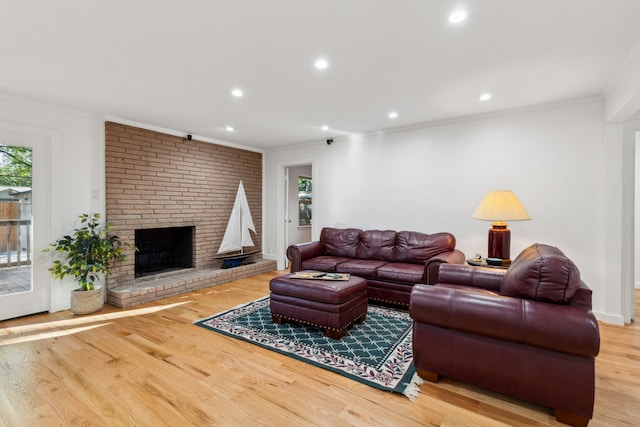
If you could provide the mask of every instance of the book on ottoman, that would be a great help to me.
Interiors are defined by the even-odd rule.
[[[317,271],[300,271],[290,275],[290,278],[295,279],[304,279],[327,280],[333,280],[348,281],[351,275],[347,273],[329,273]]]

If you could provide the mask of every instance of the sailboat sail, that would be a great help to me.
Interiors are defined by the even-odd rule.
[[[250,235],[249,230],[256,232],[254,224],[251,215],[246,195],[242,181],[241,180],[239,186],[236,197],[226,230],[221,244],[218,253],[224,253],[234,251],[243,251],[243,247],[250,247],[254,245]]]

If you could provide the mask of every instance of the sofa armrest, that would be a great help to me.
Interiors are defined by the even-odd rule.
[[[480,289],[458,289],[418,284],[414,286],[411,293],[409,310],[412,319],[416,322],[504,341],[508,341],[565,353],[588,357],[594,357],[598,354],[600,342],[598,325],[594,315],[589,311],[582,308],[510,297],[500,296],[494,292]]]
[[[506,270],[457,264],[441,264],[437,270],[430,276],[430,280],[427,284],[434,285],[441,284],[479,288],[499,292]]]
[[[591,311],[592,307],[592,291],[582,280],[580,286],[580,287],[572,299],[569,303],[569,305],[574,306],[581,307]]]
[[[431,258],[426,261],[426,279],[427,283],[430,283],[430,277],[437,277],[437,271],[440,265],[445,264],[465,264],[465,256],[463,252],[455,248],[454,250],[441,253]]]
[[[290,245],[287,249],[286,253],[287,257],[290,262],[290,269],[291,273],[297,272],[301,270],[301,266],[303,261],[323,254],[324,248],[320,240],[306,243]]]

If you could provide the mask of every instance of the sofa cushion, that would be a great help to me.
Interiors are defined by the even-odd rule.
[[[505,270],[485,267],[476,267],[468,265],[441,263],[435,271],[435,277],[428,277],[428,284],[440,285],[444,284],[458,286],[470,286],[489,290],[499,292],[501,286],[506,272]]]
[[[350,259],[340,263],[336,267],[336,272],[341,273],[347,273],[367,279],[372,279],[376,278],[376,270],[387,263],[386,261],[362,259]]]
[[[346,257],[322,256],[318,256],[302,261],[301,266],[301,270],[315,270],[327,272],[336,272],[336,266],[341,263],[351,259]]]
[[[422,233],[406,231],[402,231],[397,233],[394,255],[394,262],[409,263],[423,263],[429,259],[441,253],[454,250],[456,242],[454,236],[449,233],[436,233],[431,235]]]
[[[573,262],[566,257],[558,248],[542,244],[534,244],[522,251],[516,258],[506,272],[500,291],[501,295],[525,298],[535,300],[566,304],[571,300],[580,287],[580,272]]]
[[[360,241],[356,249],[356,258],[367,260],[381,260],[390,262],[394,260],[394,248],[396,244],[396,232],[391,230],[369,230],[363,232],[360,236]]]
[[[325,255],[342,257],[357,258],[356,253],[356,249],[360,241],[360,237],[362,230],[353,228],[343,229],[339,229],[326,227],[321,230],[320,241],[324,247]]]
[[[425,266],[421,264],[395,263],[389,263],[379,267],[376,271],[376,280],[401,283],[413,285],[413,284],[426,282],[425,271]]]

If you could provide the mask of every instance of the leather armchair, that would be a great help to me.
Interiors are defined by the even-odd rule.
[[[595,361],[600,344],[598,323],[591,311],[591,290],[580,280],[579,271],[556,247],[537,244],[524,250],[514,261],[507,271],[462,265],[440,264],[437,275],[427,284],[414,285],[410,299],[410,314],[414,321],[413,340],[414,363],[420,376],[435,383],[440,375],[479,386],[520,399],[553,408],[558,420],[575,426],[586,426],[593,413],[595,378]]]

